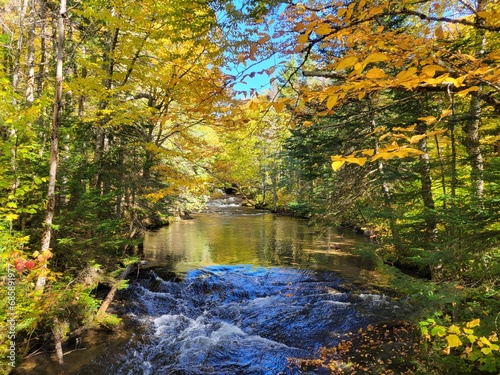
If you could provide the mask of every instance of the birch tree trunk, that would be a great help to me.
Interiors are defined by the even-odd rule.
[[[61,0],[58,21],[57,54],[56,63],[56,85],[53,110],[51,136],[49,177],[47,197],[47,203],[44,222],[44,230],[42,240],[41,249],[42,253],[48,251],[51,247],[52,225],[56,206],[56,182],[59,159],[59,131],[60,111],[62,103],[63,81],[63,56],[65,27],[66,7],[66,0]],[[46,282],[47,267],[46,264],[37,281],[36,286],[37,290],[43,290]]]
[[[482,91],[482,84],[480,84],[478,91],[471,93],[471,99],[469,113],[469,120],[464,124],[463,129],[465,135],[464,144],[467,150],[469,158],[469,162],[471,169],[471,193],[473,198],[477,200],[478,204],[481,206],[484,192],[484,166],[482,154],[480,147],[480,141],[479,130],[481,122],[482,109],[480,96]],[[478,27],[476,31],[476,56],[481,57],[485,54],[486,38],[484,30]],[[487,0],[478,0],[477,3],[475,24],[481,26],[485,24],[485,20],[479,16],[480,12],[484,11],[488,2]]]

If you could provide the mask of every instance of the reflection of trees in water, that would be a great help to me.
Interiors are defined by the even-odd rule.
[[[190,269],[211,264],[248,264],[263,266],[286,266],[337,271],[349,278],[357,281],[370,280],[374,265],[362,258],[351,254],[349,250],[354,248],[354,244],[361,244],[365,241],[363,237],[348,231],[340,231],[335,228],[320,228],[308,225],[308,220],[275,215],[250,208],[231,207],[220,214],[207,213],[196,215],[195,220],[176,222],[158,231],[149,233],[146,237],[144,249],[146,258],[152,258],[158,260],[174,270],[183,272]]]

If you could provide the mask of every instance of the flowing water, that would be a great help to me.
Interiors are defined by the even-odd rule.
[[[288,359],[294,357],[313,358],[321,346],[334,346],[350,331],[355,331],[371,323],[393,319],[401,314],[399,307],[383,295],[367,291],[369,286],[385,282],[371,264],[347,252],[357,244],[363,244],[366,239],[351,232],[310,227],[305,220],[278,216],[262,211],[240,207],[235,200],[227,199],[210,203],[207,212],[195,216],[194,220],[184,220],[146,235],[143,253],[148,262],[137,278],[133,277],[129,288],[120,294],[119,300],[124,306],[121,311],[127,324],[119,337],[107,336],[87,343],[88,353],[76,351],[66,356],[69,374],[169,374],[186,375],[231,374],[254,375],[301,374],[300,370],[290,365]]]

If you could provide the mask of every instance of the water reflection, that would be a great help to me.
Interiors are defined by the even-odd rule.
[[[250,208],[232,206],[224,208],[224,212],[196,214],[193,219],[176,222],[159,230],[148,232],[144,244],[144,256],[155,265],[163,265],[178,273],[185,273],[194,268],[203,267],[215,264],[248,264],[256,266],[278,266],[335,271],[352,281],[373,282],[374,276],[374,265],[369,261],[349,252],[356,245],[365,244],[365,238],[347,229],[311,227],[306,220],[275,215]]]

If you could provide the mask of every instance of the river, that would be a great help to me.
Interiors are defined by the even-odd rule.
[[[129,288],[119,294],[115,305],[125,323],[123,328],[112,334],[94,333],[86,337],[80,347],[65,356],[67,374],[188,375],[230,374],[255,375],[302,374],[301,370],[289,364],[288,358],[314,358],[320,348],[334,346],[350,332],[381,321],[395,319],[403,314],[399,306],[382,294],[373,291],[375,286],[383,286],[386,281],[372,263],[349,252],[357,245],[364,245],[367,239],[348,230],[311,227],[306,220],[275,215],[268,212],[242,207],[235,198],[211,201],[205,212],[194,215],[194,220],[183,220],[147,234],[144,243],[144,256],[147,262],[140,274],[132,276]],[[29,369],[30,374],[55,374],[53,366],[39,364]]]

